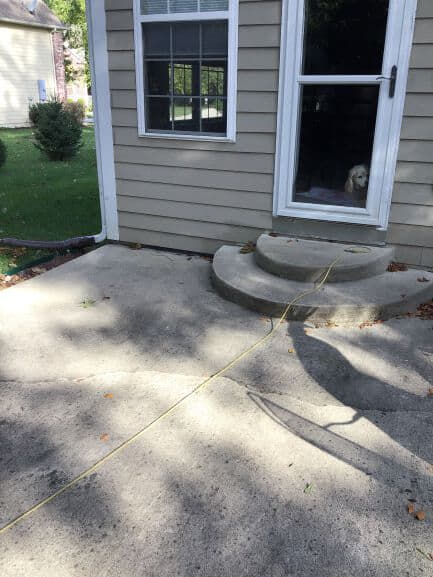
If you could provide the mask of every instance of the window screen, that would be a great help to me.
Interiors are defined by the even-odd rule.
[[[224,21],[207,21],[148,23],[142,23],[143,42],[145,103],[146,125],[149,131],[166,132],[198,133],[225,136],[227,128],[227,75],[228,53],[228,22]],[[196,0],[170,0],[172,7],[196,4]],[[227,0],[200,0],[202,5],[221,4]],[[160,0],[143,0],[142,4],[168,4]]]

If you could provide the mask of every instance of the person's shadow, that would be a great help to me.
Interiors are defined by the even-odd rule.
[[[313,445],[318,447],[337,457],[349,462],[358,468],[380,478],[389,475],[380,473],[381,467],[397,466],[402,474],[411,476],[411,472],[400,465],[392,462],[376,453],[348,440],[334,431],[334,425],[350,425],[362,418],[368,420],[399,444],[428,463],[433,463],[433,443],[430,438],[426,438],[426,430],[433,431],[433,398],[426,396],[422,397],[399,388],[358,370],[336,348],[309,334],[310,345],[305,347],[305,334],[301,325],[288,323],[288,331],[293,340],[297,355],[305,370],[316,383],[343,405],[352,408],[357,411],[350,421],[328,423],[326,427],[319,426],[304,416],[279,405],[260,394],[250,391],[248,396],[272,418],[281,425]],[[396,425],[395,415],[389,413],[402,412],[401,426]],[[362,458],[352,460],[353,448],[362,453]],[[334,438],[329,444],[330,436]]]

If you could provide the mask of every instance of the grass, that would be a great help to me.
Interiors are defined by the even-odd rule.
[[[83,131],[83,145],[76,157],[64,162],[51,162],[32,144],[32,129],[0,129],[0,138],[6,143],[8,156],[5,164],[0,170],[0,237],[12,237],[28,240],[63,240],[71,237],[99,233],[101,228],[95,147],[93,127],[86,127]],[[9,250],[2,248],[0,252],[0,273],[4,273],[12,268],[22,266],[27,262],[43,257],[47,252],[30,250],[20,251]]]

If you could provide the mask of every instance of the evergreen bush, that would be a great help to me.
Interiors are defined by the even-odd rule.
[[[75,112],[70,110],[61,102],[53,101],[37,104],[37,110],[33,116],[36,118],[34,137],[35,139],[34,143],[37,148],[47,155],[50,160],[57,161],[63,161],[76,155],[82,143],[82,124],[77,118]]]

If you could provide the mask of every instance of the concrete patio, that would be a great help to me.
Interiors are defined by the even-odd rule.
[[[1,577],[287,577],[396,577],[431,574],[433,549],[433,398],[427,395],[433,379],[433,321],[406,317],[360,329],[359,325],[318,328],[297,322],[284,323],[269,342],[183,403],[132,443],[70,489],[0,535]],[[219,298],[210,284],[210,263],[201,257],[107,245],[43,275],[0,293],[0,528],[67,483],[155,419],[271,329],[272,320]],[[420,522],[407,512],[408,499],[427,516]]]

